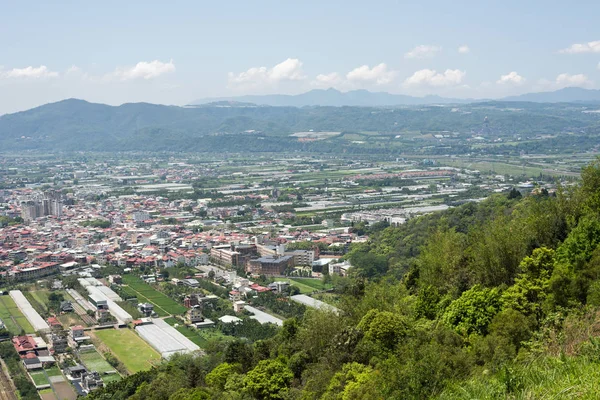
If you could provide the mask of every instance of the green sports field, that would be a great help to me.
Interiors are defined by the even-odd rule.
[[[154,365],[160,361],[161,356],[132,330],[126,328],[124,329],[110,329],[95,331],[94,333],[111,351],[125,366],[129,372],[134,373],[144,370],[150,369]]]
[[[0,296],[0,317],[9,331],[14,335],[20,334],[22,330],[26,333],[35,333],[34,329],[18,308],[13,299],[8,296]]]

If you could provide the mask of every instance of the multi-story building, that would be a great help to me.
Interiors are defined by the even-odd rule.
[[[280,257],[262,257],[255,259],[249,261],[246,266],[246,271],[249,273],[263,275],[283,275],[285,271],[294,267],[294,256],[282,256]]]
[[[294,264],[297,266],[312,266],[312,264],[315,259],[315,250],[293,250],[295,251],[285,252],[285,255],[289,255],[294,257]]]
[[[232,250],[230,245],[223,245],[221,246],[216,246],[212,247],[210,253],[210,257],[212,260],[214,262],[221,265],[239,265],[239,259],[240,253]]]

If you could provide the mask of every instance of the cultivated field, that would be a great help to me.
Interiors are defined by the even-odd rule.
[[[292,281],[296,284],[300,284],[308,286],[314,289],[315,290],[322,290],[329,289],[333,286],[330,284],[324,284],[322,280],[318,279],[308,278],[291,278]]]
[[[206,348],[206,347],[211,339],[215,339],[232,338],[232,337],[223,335],[218,329],[212,328],[208,328],[196,330],[185,325],[180,321],[175,318],[171,317],[163,320],[171,326],[179,325],[175,329],[201,348]]]
[[[116,371],[96,350],[92,351],[84,352],[79,354],[79,358],[89,371],[95,371],[99,372],[105,384],[111,382],[117,381],[121,379],[121,376],[117,373],[106,374],[107,372],[111,372]]]
[[[79,354],[79,357],[83,363],[89,370],[98,372],[101,374],[112,371],[115,371],[115,368],[110,365],[96,350],[92,351],[84,352]]]
[[[6,327],[12,334],[16,335],[20,334],[22,330],[26,333],[35,333],[33,328],[26,318],[21,312],[11,297],[7,296],[0,296],[0,317],[6,326]]]
[[[160,361],[161,358],[159,354],[134,332],[129,329],[107,329],[94,332],[95,336],[102,341],[125,366],[129,372],[133,373],[151,368],[155,364]]]
[[[145,302],[153,304],[155,312],[160,316],[177,315],[185,313],[188,310],[182,305],[173,300],[144,282],[139,278],[132,275],[123,275],[123,282],[128,285],[123,289],[131,296],[137,298],[139,302]]]
[[[34,372],[31,372],[30,375],[35,385],[38,386],[49,385],[50,383],[44,371],[38,371]]]

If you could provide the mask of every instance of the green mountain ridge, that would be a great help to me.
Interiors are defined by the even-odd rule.
[[[442,106],[408,106],[396,108],[376,107],[255,107],[249,106],[229,107],[218,104],[195,107],[168,106],[143,103],[130,103],[117,106],[91,103],[81,100],[69,99],[21,112],[0,116],[0,146],[6,150],[38,150],[53,151],[76,150],[115,151],[141,150],[150,151],[257,151],[312,150],[333,151],[333,147],[298,143],[290,134],[305,131],[363,132],[368,131],[392,136],[411,131],[423,132],[448,131],[469,135],[481,131],[487,116],[492,134],[500,137],[513,135],[550,134],[572,131],[594,135],[600,125],[595,113],[582,111],[597,109],[595,105],[571,104],[544,104],[521,102],[490,102]],[[269,137],[269,144],[265,144],[261,137]]]

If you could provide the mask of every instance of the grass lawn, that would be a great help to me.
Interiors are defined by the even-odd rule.
[[[34,329],[18,308],[12,298],[8,296],[0,296],[0,317],[5,324],[7,329],[14,335],[18,335],[23,330],[27,333],[35,333]]]
[[[113,382],[118,381],[122,379],[120,375],[117,373],[113,373],[115,374],[110,374],[102,375],[101,377],[105,384],[107,384]]]
[[[58,318],[61,323],[65,328],[70,328],[68,327],[79,325],[83,326],[87,326],[87,324],[74,312],[70,312],[72,313],[68,313],[58,316]]]
[[[38,290],[30,292],[32,296],[43,308],[47,310],[47,305],[49,304],[49,300],[48,298],[49,292],[46,290]]]
[[[50,383],[43,371],[38,371],[36,372],[31,372],[30,375],[35,385],[38,386],[46,385],[50,384]]]
[[[178,315],[186,312],[187,310],[183,305],[178,303],[164,294],[160,292],[144,282],[139,277],[128,274],[123,276],[123,282],[128,285],[125,289],[126,293],[137,298],[141,302],[153,303],[155,312],[160,316],[166,316],[174,314]]]
[[[97,351],[90,351],[88,352],[80,353],[79,357],[83,363],[89,370],[96,371],[102,374],[103,373],[111,371],[115,371],[115,368],[110,365]]]
[[[62,374],[58,366],[54,365],[56,366],[52,366],[52,367],[45,370],[47,375],[50,376],[62,376]]]
[[[333,288],[331,284],[324,284],[321,279],[301,278],[291,278],[292,281],[306,285],[313,288],[317,290],[321,290]]]
[[[278,281],[284,281],[289,283],[299,288],[301,294],[309,294],[315,291],[316,289],[312,287],[296,281],[291,279],[292,278],[288,278],[284,279],[278,279]]]
[[[94,332],[95,336],[103,342],[125,366],[129,372],[133,373],[148,369],[160,361],[161,357],[157,352],[135,333],[131,330],[126,328],[117,330],[113,329],[100,330]]]

